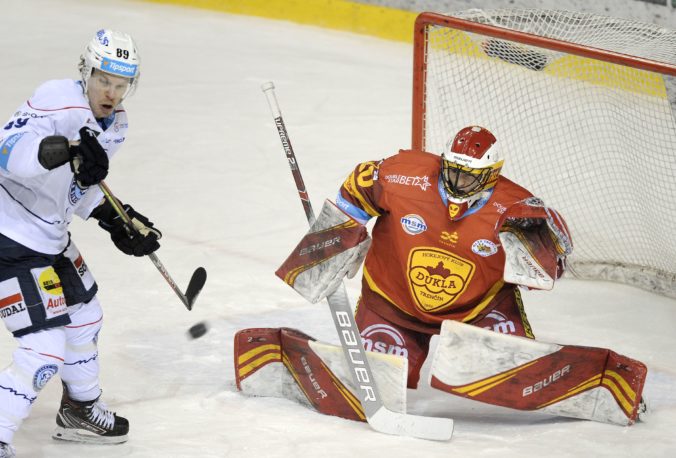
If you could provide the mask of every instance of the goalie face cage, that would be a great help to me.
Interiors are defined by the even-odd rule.
[[[505,154],[504,175],[524,186],[564,215],[572,232],[575,250],[568,260],[571,273],[579,277],[612,280],[634,285],[676,298],[676,134],[676,32],[659,26],[583,13],[535,10],[472,10],[448,16],[423,12],[415,24],[412,148],[440,154],[451,137],[466,125],[480,125],[492,131]]]

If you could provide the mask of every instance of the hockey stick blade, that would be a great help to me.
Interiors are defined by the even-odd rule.
[[[186,291],[185,296],[187,303],[188,310],[192,310],[193,305],[197,297],[203,288],[205,284],[207,278],[207,274],[206,270],[202,267],[198,267],[193,274],[191,278]]]
[[[454,424],[452,419],[448,418],[423,416],[393,412],[382,405],[374,414],[369,417],[368,422],[374,430],[386,434],[406,436],[429,440],[446,441],[451,439],[453,432]]]

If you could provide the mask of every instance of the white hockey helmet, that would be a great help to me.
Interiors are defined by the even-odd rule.
[[[80,58],[79,68],[85,89],[94,69],[117,76],[125,77],[130,79],[129,87],[123,97],[124,98],[132,94],[136,89],[140,75],[140,58],[133,38],[128,34],[107,29],[101,29],[96,34],[94,38],[89,42]]]
[[[495,146],[496,138],[491,132],[481,126],[469,126],[460,130],[447,144],[446,151],[441,156],[441,176],[443,184],[450,202],[449,209],[449,216],[454,220],[461,218],[485,193],[493,188],[497,182],[504,162],[500,150]]]
[[[501,156],[501,151],[495,146],[496,138],[491,132],[481,126],[469,126],[460,130],[451,141],[447,142],[447,151],[442,154],[442,180],[448,194],[452,197],[459,199],[470,197],[492,188],[496,184],[504,161]]]

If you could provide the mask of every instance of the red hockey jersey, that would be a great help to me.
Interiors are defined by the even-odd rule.
[[[445,319],[469,321],[477,317],[504,287],[503,272],[505,256],[498,237],[497,222],[510,206],[532,196],[527,190],[501,176],[489,200],[478,211],[454,222],[448,216],[449,210],[442,197],[439,184],[440,156],[431,153],[402,150],[396,155],[379,162],[366,162],[358,165],[340,188],[341,198],[377,218],[372,234],[373,242],[365,261],[361,302],[383,316],[391,317],[394,306],[407,321],[426,323],[435,327]]]

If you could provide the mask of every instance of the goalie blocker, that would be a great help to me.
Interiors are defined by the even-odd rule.
[[[371,240],[365,227],[345,213],[327,199],[317,219],[281,267],[274,273],[311,303],[319,302],[333,292],[340,284],[346,275],[351,278],[356,274],[368,250]]]

